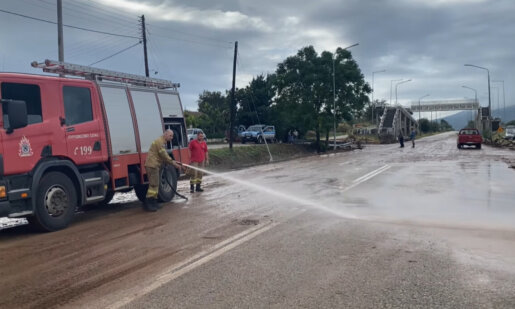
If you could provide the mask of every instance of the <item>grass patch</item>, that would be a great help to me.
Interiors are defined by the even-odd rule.
[[[354,135],[353,137],[358,143],[358,141],[362,143],[363,144],[380,144],[379,136],[376,134],[368,134],[364,135]]]
[[[270,158],[267,148],[263,145],[251,145],[253,146],[234,147],[232,151],[228,148],[224,148],[209,150],[210,165],[209,168],[216,171],[221,171],[242,168],[267,163],[269,162]],[[274,162],[287,160],[302,157],[316,153],[313,149],[308,146],[301,145],[281,144],[269,144],[270,149]]]

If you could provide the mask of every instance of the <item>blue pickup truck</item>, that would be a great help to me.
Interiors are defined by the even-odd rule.
[[[257,124],[259,125],[254,125],[250,126],[244,131],[238,133],[239,138],[240,138],[242,143],[251,142],[259,143],[260,144],[265,142],[265,138],[268,143],[273,143],[276,141],[275,134],[275,127],[270,125],[263,125]]]

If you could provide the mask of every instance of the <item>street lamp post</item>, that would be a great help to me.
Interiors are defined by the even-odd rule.
[[[336,54],[332,57],[333,63],[333,139],[334,145],[333,150],[336,150],[336,108],[335,101],[336,103],[335,86],[335,58]],[[354,44],[347,47],[343,48],[343,50],[346,50],[352,47],[359,45],[359,42]]]
[[[419,101],[419,120],[418,118],[419,122],[421,118],[421,99],[425,98],[426,97],[430,96],[430,94],[426,94],[426,95],[420,97],[418,101]]]
[[[504,121],[508,120],[506,118],[506,110],[505,99],[505,95],[504,80],[494,80],[491,82],[502,83],[503,95],[503,119]]]
[[[395,102],[396,106],[398,104],[397,97],[397,89],[398,85],[412,81],[413,80],[410,79],[406,80],[399,82],[395,85]]]
[[[491,103],[490,84],[490,79],[489,70],[486,68],[470,64],[466,64],[463,66],[468,66],[477,68],[482,69],[487,71],[488,81],[488,103],[489,115],[490,113],[489,120],[491,117]],[[489,121],[489,126],[488,124],[490,134],[491,136],[491,124]]]
[[[392,92],[393,84],[392,86],[393,82],[394,82],[402,81],[404,79],[398,79],[394,80],[391,80],[390,95],[390,100],[389,102],[391,106],[392,104]]]
[[[478,103],[477,94],[477,90],[473,88],[463,85],[462,86],[462,87],[470,90],[474,91],[475,95],[475,102]],[[471,120],[473,120],[472,117],[473,118],[475,113],[472,110],[471,118]],[[478,126],[476,123],[476,128],[478,128]]]
[[[477,90],[473,88],[463,85],[462,87],[468,89],[472,90],[473,92],[474,90],[475,96],[475,100],[477,103]]]
[[[499,96],[500,98],[499,91],[499,87],[490,87],[495,90],[496,90],[497,94],[497,102],[498,114],[499,112],[500,107],[499,104]],[[493,117],[493,112],[492,115]]]
[[[372,102],[373,106],[372,111],[372,121],[375,123],[373,124],[377,123],[374,121],[374,112],[375,108],[374,95],[375,90],[374,85],[374,77],[375,73],[382,73],[387,71],[385,70],[379,70],[381,71],[376,71],[372,72]]]

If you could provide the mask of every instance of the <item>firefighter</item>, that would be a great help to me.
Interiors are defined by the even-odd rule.
[[[204,168],[204,166],[209,164],[209,160],[208,151],[207,145],[204,139],[204,135],[201,131],[197,135],[197,139],[190,141],[189,148],[191,156],[191,165],[194,167]],[[190,192],[194,194],[195,190],[198,192],[202,192],[203,190],[201,187],[203,173],[195,168],[190,168]]]
[[[160,169],[163,164],[171,164],[176,168],[181,170],[181,166],[171,158],[165,149],[166,143],[172,140],[174,135],[172,130],[169,129],[164,132],[164,134],[153,142],[150,147],[148,153],[145,164],[147,175],[149,182],[149,186],[144,204],[144,209],[151,212],[155,212],[159,207],[157,202],[160,177]]]

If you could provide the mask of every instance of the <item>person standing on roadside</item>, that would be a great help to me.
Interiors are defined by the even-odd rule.
[[[415,148],[415,144],[416,130],[413,128],[410,135],[410,138],[412,142],[412,148]]]
[[[160,178],[160,170],[163,164],[172,164],[176,169],[181,169],[181,167],[177,162],[172,159],[165,149],[165,145],[173,139],[174,134],[172,130],[169,129],[164,132],[164,134],[153,142],[150,147],[147,156],[145,163],[145,168],[149,184],[144,204],[144,208],[146,211],[155,212],[159,208],[160,208],[157,202]]]
[[[197,134],[197,138],[191,141],[188,147],[190,151],[191,157],[191,163],[190,163],[193,168],[190,168],[190,192],[193,193],[196,191],[201,192],[205,191],[201,187],[203,173],[195,168],[203,168],[209,164],[209,158],[207,145],[204,139],[204,135],[201,131]]]
[[[398,136],[398,140],[400,144],[400,148],[404,148],[404,137],[402,131],[400,131]]]

